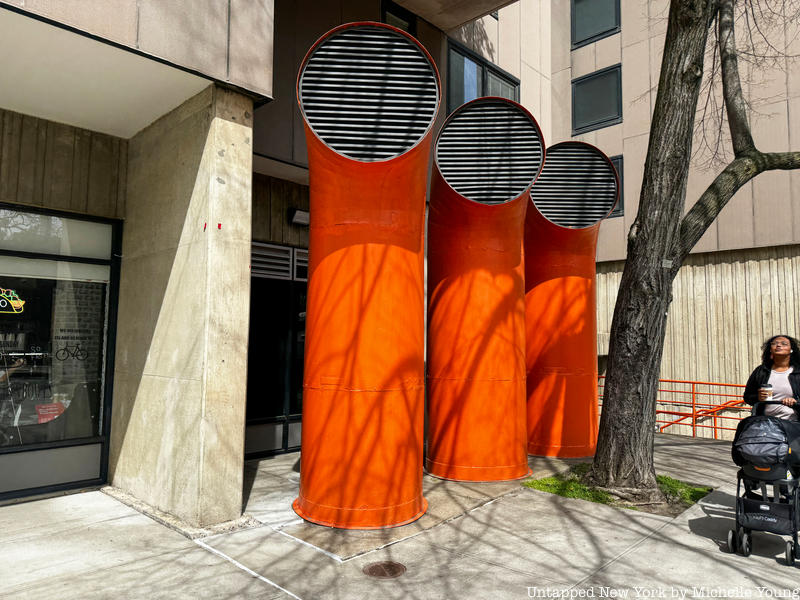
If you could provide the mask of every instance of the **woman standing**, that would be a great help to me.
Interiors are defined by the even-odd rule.
[[[800,402],[800,349],[797,340],[787,335],[780,334],[769,338],[764,344],[762,354],[762,364],[755,368],[747,382],[743,397],[746,402],[751,405],[758,401],[767,400],[768,391],[760,388],[765,384],[771,384],[773,391],[772,401],[781,401],[782,404],[772,404],[765,406],[764,414],[794,421],[800,420]]]

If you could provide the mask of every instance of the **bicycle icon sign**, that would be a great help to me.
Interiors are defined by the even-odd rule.
[[[55,356],[57,360],[63,361],[70,357],[76,358],[78,360],[85,360],[88,356],[88,351],[80,347],[79,343],[74,346],[66,345],[66,346],[56,351]]]

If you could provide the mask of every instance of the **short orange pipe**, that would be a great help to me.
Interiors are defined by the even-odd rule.
[[[343,156],[323,142],[306,120],[310,183],[310,228],[300,490],[292,507],[304,520],[333,527],[367,529],[399,526],[421,517],[428,505],[422,494],[422,466],[424,415],[424,326],[423,245],[426,184],[431,138],[431,127],[413,147],[393,159],[366,163]],[[342,29],[366,24],[350,24],[334,29],[315,44]],[[420,48],[433,66],[433,60],[412,37],[400,32]],[[399,30],[372,22],[367,26]]]
[[[597,386],[598,382],[595,259],[600,220],[581,229],[561,226],[549,220],[532,204],[528,209],[525,226],[525,283],[528,453],[541,456],[568,457],[591,456],[595,453],[598,425]],[[577,147],[601,156],[615,177],[615,172],[608,158],[594,147],[580,142],[566,142],[548,148],[548,160],[536,185],[544,184],[550,163],[564,149]],[[584,184],[576,172],[570,185],[580,188]],[[530,194],[535,197],[535,185]],[[616,202],[615,196],[608,213]]]
[[[501,204],[488,205],[469,199],[452,188],[436,163],[432,178],[428,227],[428,292],[429,296],[427,373],[428,393],[428,444],[425,466],[429,473],[440,478],[469,481],[496,481],[520,478],[529,474],[526,451],[525,380],[524,273],[522,247],[523,226],[529,197],[525,188],[520,195]],[[529,117],[542,140],[535,120],[518,104],[506,101]],[[470,107],[470,102],[451,115],[450,120],[461,110]]]

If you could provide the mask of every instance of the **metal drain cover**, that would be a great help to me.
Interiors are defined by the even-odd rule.
[[[382,561],[368,564],[362,569],[363,573],[371,577],[386,579],[396,578],[404,574],[407,570],[404,564],[390,561]]]

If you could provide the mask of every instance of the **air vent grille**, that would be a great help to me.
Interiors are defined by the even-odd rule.
[[[420,48],[409,39],[389,29],[375,26],[355,26],[338,31],[322,41],[313,51],[302,71],[299,86],[301,107],[311,128],[330,147],[339,153],[360,161],[371,162],[393,158],[412,148],[425,134],[433,121],[439,101],[439,89],[434,67]]]
[[[548,149],[546,162],[538,179],[531,190],[531,197],[536,208],[549,220],[558,225],[571,228],[582,228],[594,225],[608,215],[616,201],[618,185],[614,168],[603,153],[590,145],[572,142],[555,145]]]
[[[251,248],[251,276],[262,278],[292,280],[292,248],[282,246],[253,242]]]
[[[443,177],[454,190],[468,199],[489,205],[504,203],[520,196],[536,177],[542,165],[543,145],[540,132],[534,120],[513,103],[493,99],[470,103],[457,110],[446,123],[438,139],[436,147],[436,161]]]

